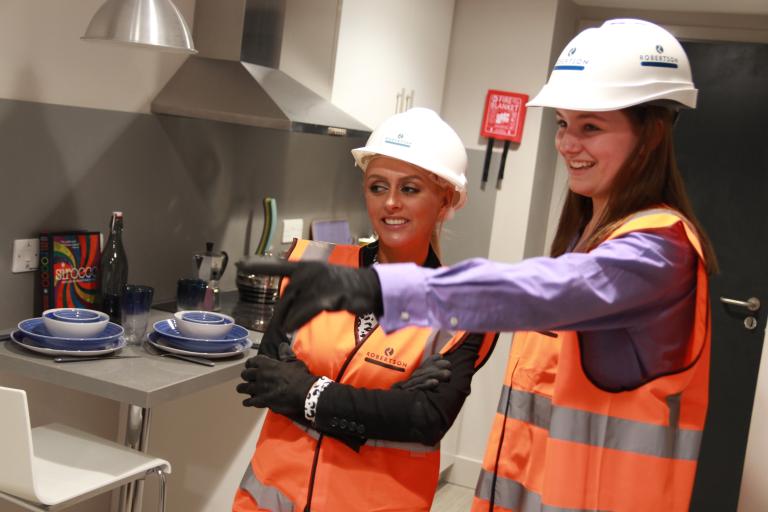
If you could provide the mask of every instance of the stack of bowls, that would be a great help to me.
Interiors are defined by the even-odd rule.
[[[18,328],[23,335],[25,344],[47,349],[67,351],[88,351],[112,349],[120,348],[124,343],[122,326],[109,322],[109,316],[105,313],[93,310],[80,308],[57,308],[44,311],[41,317],[30,318],[19,323]]]
[[[154,323],[154,334],[149,340],[161,338],[162,343],[171,347],[189,352],[204,353],[230,353],[239,352],[251,344],[248,338],[248,330],[234,322],[233,318],[227,315],[206,311],[183,311],[175,313],[173,319],[164,320]]]

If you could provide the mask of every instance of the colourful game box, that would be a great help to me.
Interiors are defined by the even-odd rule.
[[[77,232],[41,233],[39,239],[39,270],[40,312],[51,308],[72,307],[93,308],[97,298],[98,282],[98,269],[101,253],[99,232],[75,231]]]

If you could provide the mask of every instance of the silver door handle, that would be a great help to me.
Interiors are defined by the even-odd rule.
[[[724,297],[720,297],[720,301],[723,303],[746,308],[750,311],[756,311],[760,309],[761,304],[758,298],[754,297],[749,298],[747,301],[743,301]]]

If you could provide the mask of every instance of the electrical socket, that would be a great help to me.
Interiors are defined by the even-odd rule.
[[[39,239],[19,239],[14,241],[13,249],[12,270],[13,273],[19,273],[23,272],[34,271],[38,269],[39,261]]]
[[[301,240],[303,231],[303,219],[283,219],[283,230],[282,243],[291,243],[295,237]]]

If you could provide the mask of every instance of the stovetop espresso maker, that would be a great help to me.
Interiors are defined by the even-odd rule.
[[[206,281],[213,295],[213,310],[218,312],[221,308],[220,303],[220,295],[219,282],[227,266],[228,260],[228,254],[224,251],[218,252],[214,252],[214,242],[206,242],[206,251],[201,254],[195,254],[193,258],[196,265],[198,278]]]

